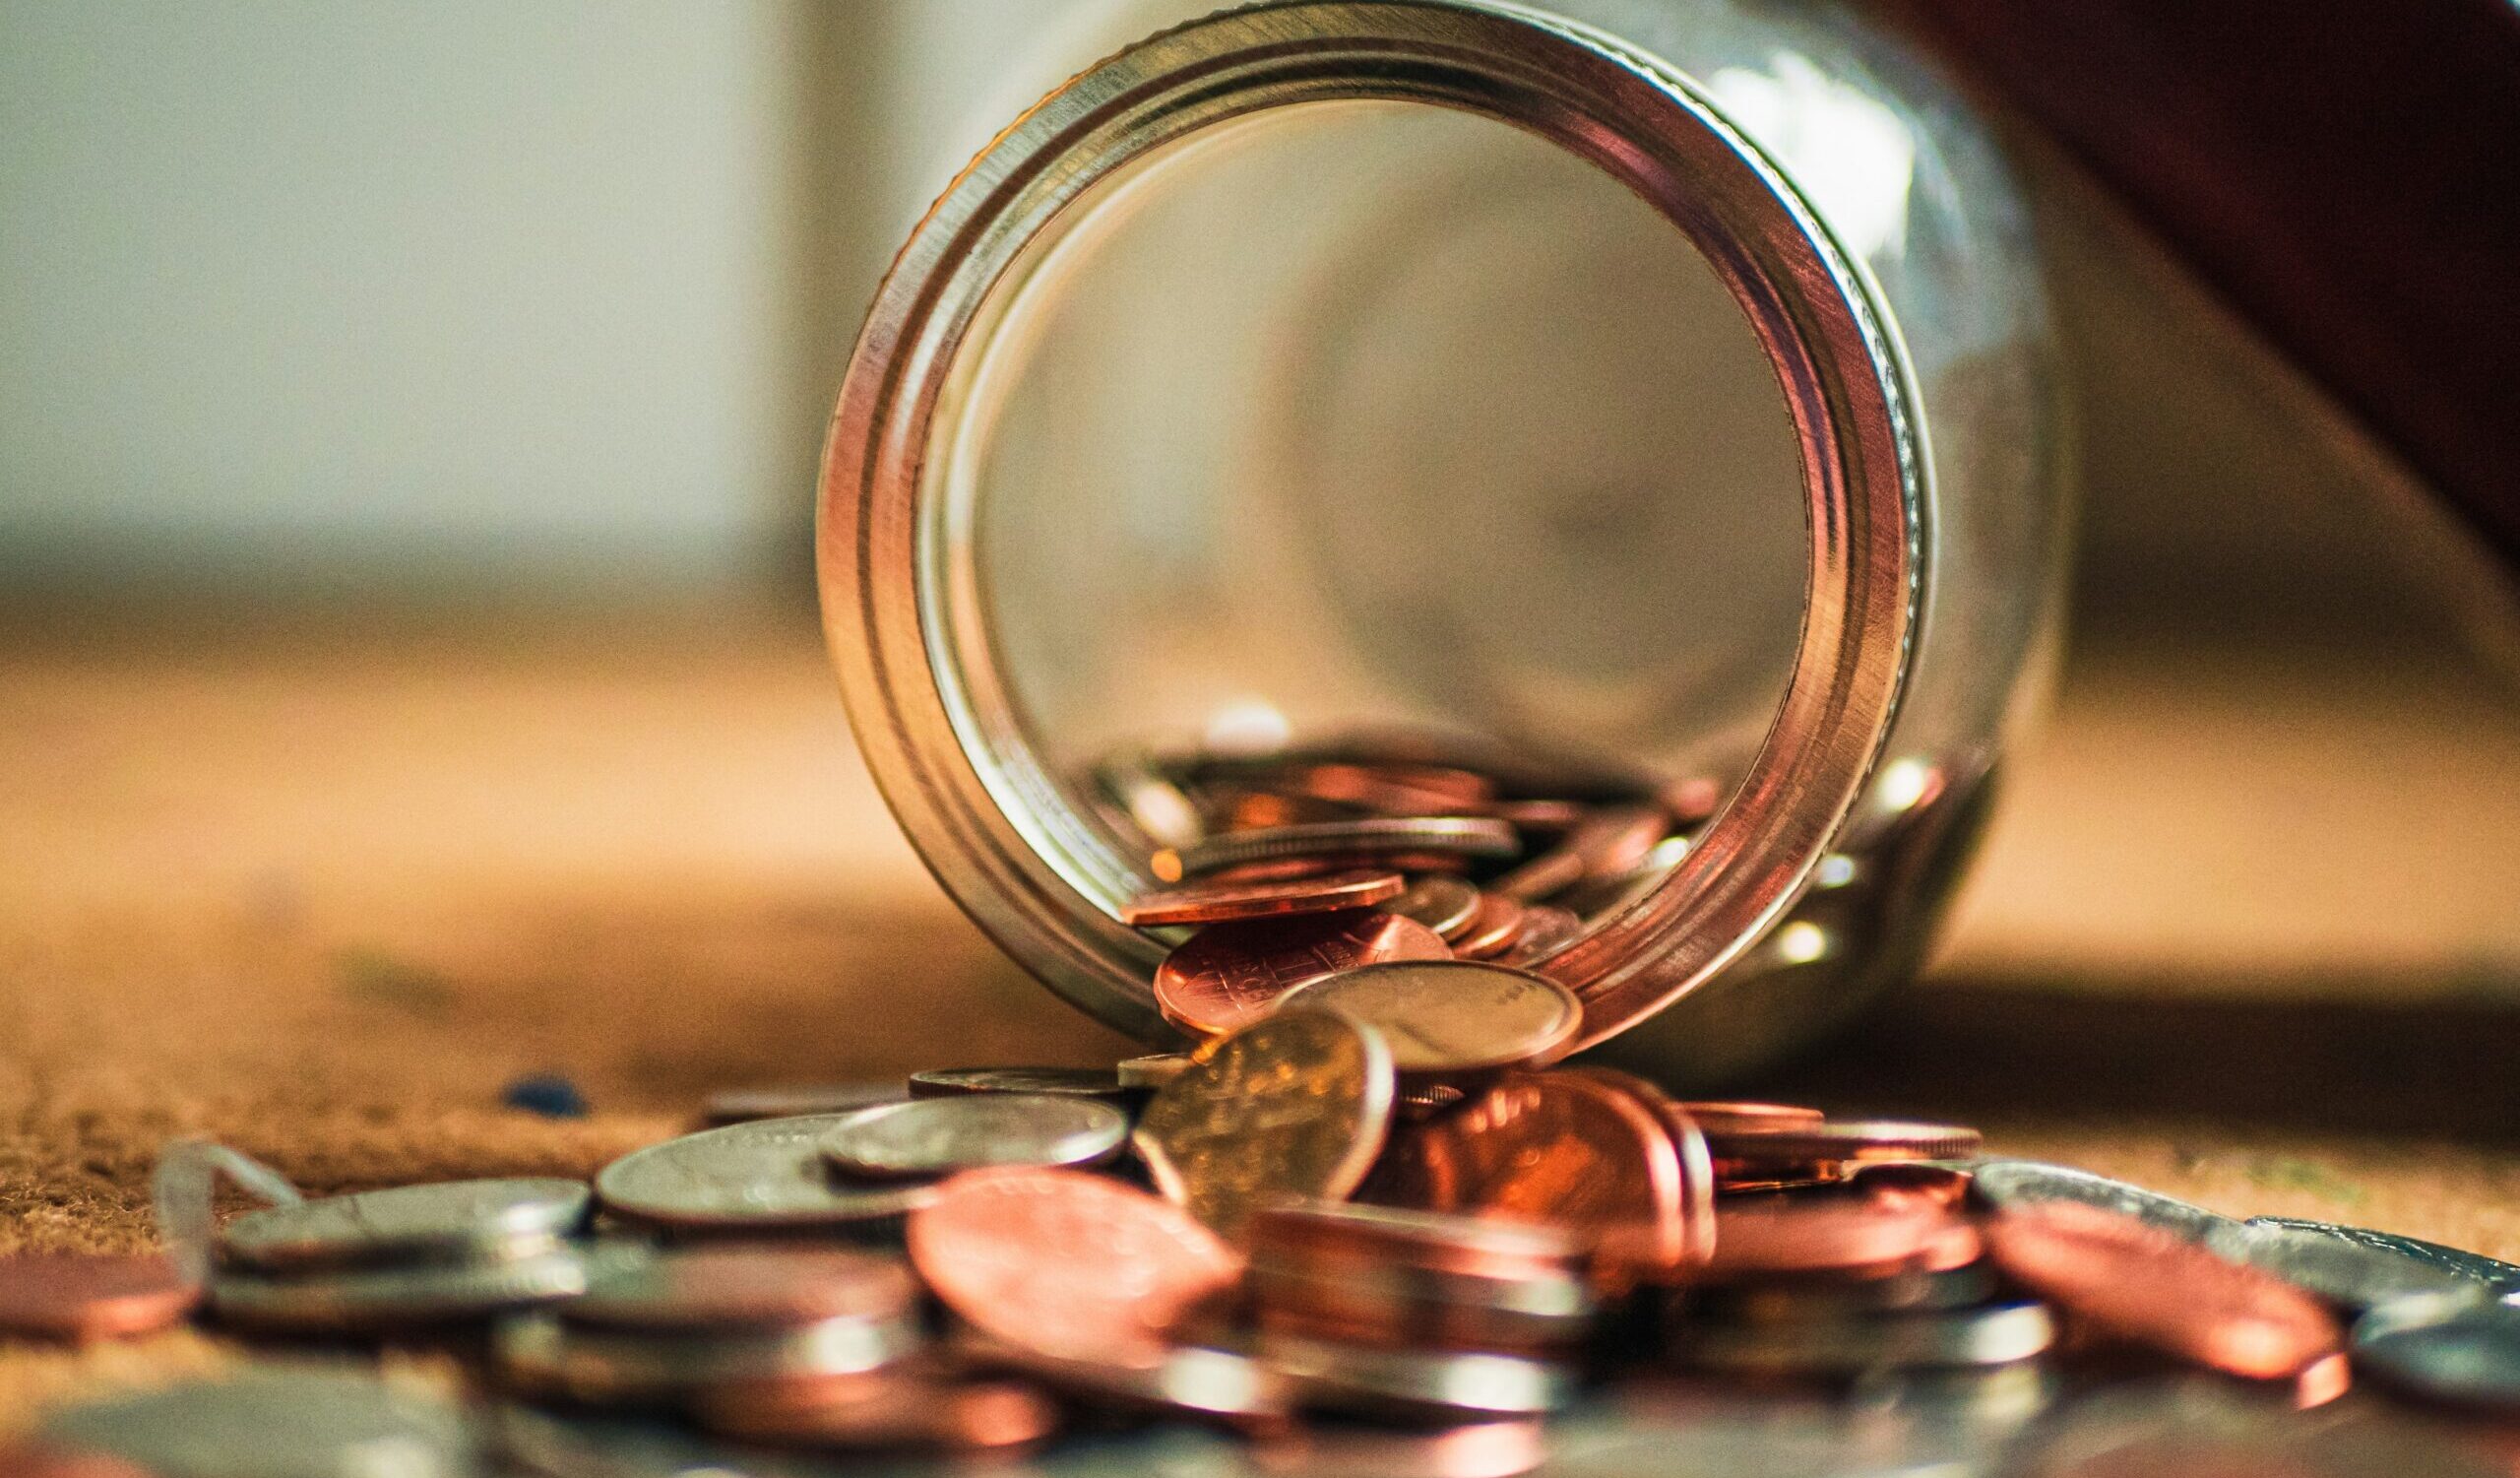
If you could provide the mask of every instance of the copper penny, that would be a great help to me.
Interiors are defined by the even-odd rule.
[[[1717,1214],[1714,1253],[1703,1274],[1712,1281],[1818,1274],[1870,1277],[1899,1273],[1944,1271],[1976,1261],[1982,1245],[1973,1224],[1943,1207],[1894,1204],[1835,1196],[1726,1208]]]
[[[1173,950],[1159,967],[1153,987],[1158,1005],[1166,1019],[1195,1035],[1212,1039],[1267,1016],[1285,992],[1331,974],[1386,961],[1450,959],[1452,951],[1437,934],[1418,924],[1376,910],[1344,911],[1233,922],[1209,927]]]
[[[1547,904],[1533,904],[1525,909],[1519,932],[1499,958],[1502,963],[1519,966],[1537,964],[1584,934],[1585,923],[1573,910]]]
[[[1886,1161],[1960,1159],[1977,1154],[1983,1143],[1978,1130],[1961,1126],[1903,1121],[1831,1121],[1819,1123],[1726,1124],[1705,1125],[1711,1152],[1718,1161],[1766,1166],[1789,1165],[1852,1165]]]
[[[1425,853],[1473,858],[1513,858],[1522,846],[1514,827],[1493,818],[1470,816],[1377,816],[1348,820],[1317,822],[1217,835],[1177,849],[1162,849],[1150,859],[1149,868],[1160,880],[1173,882],[1242,864],[1321,855],[1373,856],[1410,853]]]
[[[2052,1202],[2030,1207],[1998,1208],[1984,1224],[1986,1253],[2011,1281],[2060,1307],[2080,1324],[2229,1374],[2258,1379],[2296,1379],[2338,1353],[2344,1336],[2335,1318],[2311,1296],[2252,1266],[2235,1263],[2137,1218],[2076,1203]]]
[[[1287,993],[1285,1006],[1334,1010],[1374,1027],[1389,1045],[1395,1069],[1404,1074],[1446,1076],[1477,1073],[1554,1059],[1572,1040],[1582,1024],[1582,1004],[1565,986],[1522,971],[1467,960],[1398,962],[1368,966],[1326,977]]]
[[[0,1331],[82,1342],[133,1336],[172,1326],[199,1303],[200,1288],[185,1281],[166,1257],[154,1254],[35,1253],[0,1257]]]
[[[998,1340],[1060,1357],[1144,1365],[1161,1361],[1166,1349],[1165,1331],[1197,1305],[1233,1285],[1243,1270],[1241,1256],[1179,1207],[1126,1186],[1081,1172],[1038,1168],[966,1172],[945,1182],[936,1200],[912,1216],[906,1237],[912,1261],[940,1300],[964,1321]]]
[[[1453,952],[1462,958],[1475,960],[1487,959],[1505,953],[1521,935],[1527,911],[1522,904],[1499,892],[1485,892],[1480,898],[1478,910],[1469,924],[1450,942]]]
[[[1267,881],[1209,881],[1179,886],[1136,899],[1122,907],[1122,922],[1137,928],[1202,924],[1370,907],[1401,897],[1409,883],[1397,872],[1354,871],[1316,877]]]
[[[802,1325],[833,1318],[894,1319],[911,1314],[918,1293],[909,1268],[896,1257],[850,1250],[768,1245],[730,1245],[662,1252],[598,1272],[582,1295],[555,1310],[564,1322],[595,1327],[664,1331],[698,1331]]]
[[[1515,1073],[1457,1110],[1413,1129],[1397,1141],[1370,1189],[1369,1198],[1389,1204],[1561,1225],[1583,1235],[1613,1281],[1680,1266],[1690,1259],[1692,1235],[1684,1205],[1687,1192],[1681,1155],[1663,1117],[1631,1094],[1578,1072]]]
[[[1372,1205],[1296,1202],[1264,1209],[1253,1217],[1248,1231],[1254,1255],[1271,1254],[1308,1263],[1329,1261],[1359,1268],[1396,1268],[1449,1275],[1509,1280],[1560,1276],[1581,1267],[1588,1253],[1584,1239],[1568,1228],[1551,1224]]]
[[[1682,1106],[1656,1083],[1634,1074],[1605,1066],[1589,1065],[1567,1070],[1625,1093],[1660,1117],[1671,1140],[1679,1164],[1682,1255],[1678,1263],[1662,1268],[1663,1275],[1684,1275],[1690,1268],[1704,1263],[1712,1253],[1716,1234],[1715,1197],[1720,1186],[1704,1133]]]
[[[1206,1225],[1228,1237],[1239,1237],[1251,1214],[1270,1203],[1291,1199],[1344,1199],[1354,1189],[1382,1150],[1392,1118],[1396,1084],[1391,1050],[1375,1029],[1340,1013],[1290,1008],[1200,1049],[1193,1066],[1157,1093],[1141,1115],[1132,1139],[1157,1188]]]
[[[1969,1172],[1946,1166],[1912,1162],[1894,1162],[1862,1166],[1852,1178],[1853,1188],[1878,1204],[1920,1204],[1955,1209],[1963,1205],[1969,1195],[1973,1178]]]
[[[1449,941],[1471,925],[1479,910],[1482,895],[1476,885],[1454,874],[1434,873],[1414,878],[1405,891],[1386,906],[1386,911],[1421,924]]]
[[[1491,887],[1523,903],[1544,899],[1584,880],[1623,873],[1637,867],[1670,832],[1670,817],[1660,806],[1645,803],[1601,806],[1570,830],[1555,848],[1504,874]]]
[[[1768,1128],[1807,1127],[1820,1125],[1826,1118],[1820,1110],[1799,1106],[1758,1102],[1684,1100],[1678,1105],[1710,1135],[1732,1129],[1758,1130]]]
[[[1437,816],[1459,814],[1485,802],[1493,793],[1493,783],[1473,773],[1429,766],[1319,763],[1274,778],[1275,784],[1306,796],[1347,803],[1370,811],[1399,816]]]
[[[694,1420],[712,1431],[753,1442],[854,1448],[906,1448],[936,1451],[979,1451],[1025,1446],[1049,1437],[1057,1427],[1057,1409],[1044,1395],[1029,1386],[1011,1382],[888,1377],[848,1382],[816,1383],[737,1383],[710,1390],[691,1401]]]
[[[1286,881],[1360,870],[1401,872],[1413,876],[1423,874],[1457,875],[1468,871],[1473,860],[1456,855],[1395,851],[1378,851],[1325,853],[1264,860],[1232,865],[1202,875],[1204,881],[1225,882]]]

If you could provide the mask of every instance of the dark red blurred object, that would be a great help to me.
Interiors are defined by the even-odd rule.
[[[2504,0],[1919,0],[1904,12],[1926,41],[2051,133],[2145,219],[2243,314],[2455,502],[2513,569],[2520,569],[2520,8]]]

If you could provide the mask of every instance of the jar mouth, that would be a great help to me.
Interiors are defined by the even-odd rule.
[[[1806,537],[1801,625],[1775,719],[1735,788],[1666,879],[1539,966],[1585,1000],[1584,1044],[1609,1037],[1689,992],[1755,940],[1797,892],[1847,819],[1894,719],[1917,613],[1924,494],[1897,350],[1867,288],[1786,177],[1681,78],[1569,23],[1502,6],[1300,2],[1227,13],[1154,37],[1069,82],[990,146],[936,205],[901,253],[859,339],[826,449],[819,540],[826,625],[862,751],[912,841],[958,901],[1005,947],[1075,1003],[1136,1036],[1166,1037],[1148,983],[1164,945],[1117,921],[1118,904],[1147,883],[1145,866],[1085,815],[1029,741],[989,645],[974,552],[973,430],[994,394],[985,350],[1096,192],[1107,194],[1166,152],[1271,113],[1330,102],[1412,103],[1480,115],[1531,133],[1619,181],[1692,243],[1732,294],[1774,371],[1798,453]]]

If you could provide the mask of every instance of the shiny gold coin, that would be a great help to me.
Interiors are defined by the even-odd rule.
[[[1566,987],[1525,972],[1473,960],[1384,963],[1345,972],[1297,988],[1282,998],[1282,1008],[1332,1009],[1374,1027],[1390,1046],[1396,1070],[1413,1076],[1472,1073],[1549,1060],[1570,1043],[1581,1026],[1582,1005]]]
[[[1141,1116],[1133,1140],[1158,1189],[1203,1223],[1228,1238],[1238,1238],[1252,1213],[1265,1206],[1289,1199],[1342,1200],[1354,1189],[1381,1151],[1393,1110],[1396,1083],[1391,1049],[1375,1029],[1330,1011],[1290,1009],[1200,1048],[1193,1065],[1157,1093]]]

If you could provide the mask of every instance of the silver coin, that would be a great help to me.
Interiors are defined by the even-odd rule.
[[[584,1182],[555,1179],[495,1179],[415,1185],[272,1206],[238,1216],[220,1235],[220,1252],[233,1264],[274,1271],[472,1255],[501,1246],[563,1237],[585,1222],[591,1195]]]
[[[1257,1355],[1292,1381],[1302,1404],[1364,1414],[1445,1419],[1475,1419],[1537,1415],[1563,1408],[1573,1400],[1579,1384],[1573,1371],[1558,1364],[1503,1355],[1376,1348],[1296,1337],[1264,1330],[1259,1337]]]
[[[2261,1216],[2250,1218],[2244,1225],[2274,1229],[2346,1243],[2432,1266],[2461,1278],[2488,1285],[2506,1296],[2520,1290],[2520,1266],[2471,1252],[2392,1233],[2302,1218]]]
[[[2044,1354],[2055,1340],[2054,1324],[2045,1305],[2024,1301],[1964,1310],[1904,1313],[1835,1320],[1688,1324],[1678,1335],[1677,1357],[1696,1369],[1738,1375],[1851,1377],[1888,1368],[1961,1368],[2008,1365]]]
[[[900,1078],[867,1082],[783,1085],[724,1090],[711,1095],[704,1103],[703,1118],[714,1127],[768,1119],[843,1113],[906,1099],[908,1090]]]
[[[2427,1294],[2391,1301],[2367,1312],[2352,1327],[2352,1359],[2356,1370],[2384,1383],[2440,1402],[2500,1413],[2520,1413],[2520,1309],[2467,1294]]]
[[[1371,817],[1349,820],[1313,822],[1223,833],[1158,854],[1154,871],[1166,881],[1197,876],[1237,865],[1290,858],[1344,854],[1434,853],[1465,857],[1511,858],[1521,851],[1520,833],[1507,822],[1486,817]]]
[[[2138,1186],[2065,1166],[2019,1160],[1982,1160],[1967,1165],[1974,1194],[2000,1208],[2025,1207],[2057,1200],[2078,1203],[2133,1217],[2191,1242],[2200,1242],[2216,1227],[2233,1225],[2233,1219]]]
[[[1114,1069],[1117,1082],[1124,1090],[1159,1090],[1192,1065],[1194,1059],[1188,1053],[1164,1053],[1123,1060]]]
[[[1121,1099],[1127,1092],[1112,1069],[1037,1066],[1012,1066],[927,1069],[913,1073],[907,1081],[910,1097],[929,1098],[963,1094],[1021,1094]]]
[[[1447,937],[1467,926],[1480,907],[1481,895],[1479,887],[1465,879],[1439,872],[1417,877],[1401,895],[1380,905],[1384,911],[1406,918]]]
[[[818,1141],[832,1167],[850,1177],[887,1180],[932,1178],[968,1169],[1001,1166],[1087,1167],[1114,1158],[1128,1139],[1130,1117],[1114,1104],[1091,1098],[1007,1094],[978,1094],[914,1100],[863,1110],[842,1117]]]
[[[58,1409],[43,1422],[37,1436],[47,1445],[105,1453],[133,1462],[158,1478],[466,1478],[485,1470],[481,1443],[460,1407],[431,1393],[345,1370],[256,1370],[229,1379],[188,1382]]]
[[[224,1322],[268,1330],[364,1332],[410,1325],[459,1322],[576,1297],[586,1291],[590,1275],[588,1255],[572,1248],[558,1248],[521,1258],[404,1267],[362,1268],[284,1275],[222,1271],[214,1274],[207,1288],[209,1303]]]
[[[2222,1256],[2258,1267],[2321,1299],[2358,1313],[2393,1299],[2423,1294],[2465,1294],[2478,1300],[2492,1298],[2492,1286],[2440,1266],[2363,1242],[2298,1227],[2257,1222],[2215,1226],[2204,1236],[2204,1247]]]
[[[818,1148],[820,1136],[847,1116],[806,1116],[756,1122],[701,1131],[625,1155],[605,1167],[595,1180],[596,1193],[607,1211],[628,1220],[686,1230],[728,1231],[877,1225],[905,1216],[935,1196],[932,1186],[870,1187],[837,1182]]]
[[[1346,970],[1305,982],[1279,997],[1275,1010],[1308,1008],[1334,1011],[1377,1029],[1389,1046],[1396,1072],[1427,1076],[1456,1076],[1549,1060],[1562,1053],[1582,1026],[1583,1004],[1566,987],[1538,975],[1477,960],[1438,959],[1386,962]]]
[[[1293,1389],[1286,1375],[1247,1355],[1195,1344],[1171,1347],[1157,1364],[1142,1366],[1066,1358],[974,1334],[958,1335],[951,1348],[958,1361],[976,1368],[1029,1376],[1044,1385],[1096,1405],[1220,1421],[1231,1426],[1274,1424],[1291,1414]]]
[[[694,1247],[637,1252],[592,1271],[587,1292],[554,1311],[568,1324],[659,1334],[802,1326],[838,1317],[882,1318],[905,1317],[915,1308],[920,1292],[915,1278],[903,1258],[873,1250],[791,1241],[772,1242],[725,1241]]]
[[[918,1350],[924,1339],[911,1317],[829,1319],[791,1328],[706,1333],[678,1332],[669,1336],[577,1327],[545,1313],[503,1321],[494,1333],[493,1352],[503,1376],[524,1389],[602,1406],[668,1401],[725,1385],[853,1376],[877,1371]]]

